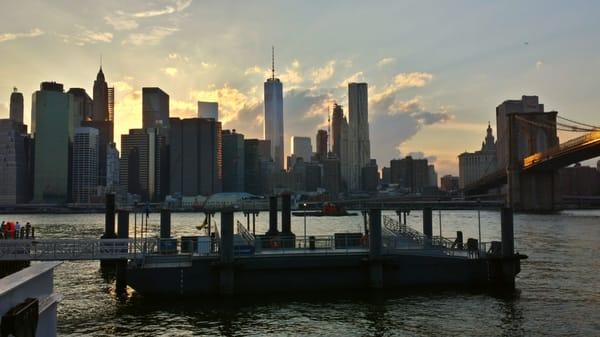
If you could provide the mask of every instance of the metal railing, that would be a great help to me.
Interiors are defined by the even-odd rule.
[[[384,235],[383,240],[383,248],[386,253],[391,254],[405,253],[409,251],[417,253],[438,255],[441,254],[449,256],[461,256],[471,258],[480,257],[476,250],[468,250],[466,243],[461,246],[451,239],[438,236],[434,236],[429,238],[422,233],[388,216],[383,216],[384,233],[390,232],[396,235]]]
[[[294,238],[290,237],[257,238],[255,242],[255,253],[258,255],[276,255],[283,254],[287,255],[298,254],[354,254],[363,254],[369,251],[367,236],[360,238],[341,237],[337,237],[326,235],[319,236],[301,237]]]
[[[86,260],[123,259],[134,258],[138,255],[156,253],[160,251],[160,239],[156,238],[146,238],[142,239],[71,239],[17,240],[0,240],[0,260],[6,261],[13,260],[36,260],[40,261],[57,260]]]

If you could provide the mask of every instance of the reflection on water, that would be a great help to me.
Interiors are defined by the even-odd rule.
[[[294,294],[274,297],[244,297],[233,300],[220,300],[200,298],[145,298],[131,291],[123,298],[114,293],[114,284],[101,276],[98,262],[66,262],[56,270],[56,290],[65,296],[59,308],[59,334],[67,336],[99,335],[166,336],[178,335],[249,336],[271,335],[334,336],[494,336],[569,335],[600,336],[600,211],[573,211],[555,215],[516,215],[515,220],[516,249],[530,257],[522,264],[522,271],[517,280],[517,291],[512,294],[493,294],[467,290],[459,291],[440,290],[428,291]],[[3,217],[36,224],[38,237],[80,237],[97,238],[102,234],[104,217],[101,213],[89,215],[19,215]],[[307,235],[362,231],[362,217],[308,218]],[[442,235],[453,238],[457,230],[463,231],[465,238],[478,237],[477,213],[459,211],[442,213]],[[203,220],[203,216],[195,214],[172,214],[173,236],[196,235],[195,225]],[[500,240],[499,212],[481,212],[482,241]],[[292,230],[299,236],[303,235],[303,217],[292,217]],[[258,234],[266,231],[268,215],[261,212],[256,224]],[[421,230],[420,212],[413,212],[408,217],[409,225]],[[150,217],[150,231],[158,232],[158,213]],[[434,236],[439,232],[439,219],[434,211]],[[244,215],[238,214],[235,218],[245,224]],[[133,215],[129,226],[133,237]]]

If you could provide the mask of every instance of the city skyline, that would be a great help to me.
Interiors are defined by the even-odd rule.
[[[109,86],[115,86],[115,142],[130,129],[142,127],[141,87],[157,86],[171,95],[171,117],[194,117],[199,100],[218,100],[224,129],[235,129],[249,137],[261,137],[263,106],[261,85],[269,75],[271,44],[277,47],[278,74],[284,86],[284,139],[294,135],[312,137],[319,128],[327,129],[327,114],[334,100],[347,107],[346,80],[369,82],[369,114],[373,157],[383,166],[393,158],[401,158],[412,152],[422,152],[434,162],[440,176],[458,171],[458,153],[476,150],[497,105],[507,98],[519,98],[522,94],[539,95],[550,110],[557,110],[574,119],[595,122],[593,109],[600,101],[593,93],[597,48],[593,43],[598,24],[592,14],[597,5],[580,2],[570,5],[530,3],[483,4],[472,2],[436,5],[429,15],[442,19],[423,28],[408,14],[429,9],[428,4],[389,4],[372,8],[357,4],[321,4],[316,15],[309,6],[301,4],[219,4],[183,1],[153,4],[129,3],[122,7],[116,3],[86,4],[89,11],[76,16],[66,3],[6,4],[0,28],[0,47],[5,63],[0,69],[0,117],[8,117],[8,105],[13,86],[24,94],[24,123],[31,125],[31,96],[42,81],[54,80],[64,84],[65,88],[84,87],[90,96],[102,54],[103,69]],[[211,14],[224,11],[232,17],[232,23],[225,28],[209,18]],[[271,23],[254,23],[253,19],[262,15],[275,17]],[[354,27],[351,22],[363,15],[369,27]],[[333,12],[344,18],[335,26],[329,22]],[[50,10],[56,17],[40,15]],[[381,38],[370,42],[373,33]],[[392,12],[402,18],[390,18]],[[319,37],[313,31],[325,31]],[[473,32],[474,25],[482,28]]]

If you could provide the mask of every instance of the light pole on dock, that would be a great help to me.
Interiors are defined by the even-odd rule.
[[[307,231],[306,214],[307,205],[305,202],[303,205],[304,211],[303,216],[304,214],[304,247],[306,247],[307,237]]]

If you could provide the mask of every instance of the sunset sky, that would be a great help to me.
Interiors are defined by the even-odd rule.
[[[326,128],[328,111],[334,101],[347,106],[347,81],[369,82],[371,150],[380,167],[389,165],[389,159],[418,152],[434,161],[439,174],[457,174],[457,154],[480,148],[489,120],[495,130],[495,107],[505,99],[518,99],[522,94],[539,95],[547,110],[557,110],[561,116],[600,125],[600,2],[594,1],[267,1],[24,1],[2,1],[0,8],[0,118],[7,118],[9,98],[13,85],[25,94],[25,121],[30,124],[31,96],[42,81],[58,81],[69,87],[84,87],[90,95],[101,57],[107,81],[116,88],[115,141],[130,128],[141,127],[141,87],[158,86],[171,96],[171,116],[189,117],[196,116],[196,100],[217,100],[220,105],[220,116],[225,128],[234,128],[248,137],[262,137],[263,82],[268,75],[271,61],[271,45],[275,46],[277,75],[284,84],[285,147],[289,153],[289,136],[309,136],[314,139],[317,128]],[[561,141],[574,136],[561,134]]]

